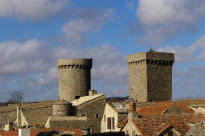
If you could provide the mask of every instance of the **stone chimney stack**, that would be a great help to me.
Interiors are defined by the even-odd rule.
[[[21,106],[17,106],[17,127],[20,128],[21,126]]]
[[[13,131],[15,129],[13,127],[13,123],[9,121],[8,122],[8,123],[4,125],[4,130],[7,131]]]
[[[31,134],[30,129],[31,128],[19,128],[18,131],[18,136],[30,136],[30,132]]]
[[[97,94],[97,90],[89,90],[89,96],[92,96]]]
[[[130,123],[134,120],[138,118],[138,116],[136,110],[136,102],[132,101],[130,101],[129,104],[129,108],[128,119],[128,123]]]

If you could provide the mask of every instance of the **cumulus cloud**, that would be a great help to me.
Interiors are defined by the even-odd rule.
[[[48,67],[48,71],[37,74],[32,81],[29,82],[29,86],[33,87],[31,86],[53,87],[58,85],[58,76],[56,64],[58,58],[80,58],[78,57],[85,58],[93,58],[93,67],[91,72],[93,85],[94,89],[98,89],[102,92],[107,93],[110,95],[114,95],[119,94],[124,95],[124,94],[128,95],[128,69],[125,58],[121,53],[114,48],[107,44],[103,44],[96,47],[88,48],[82,48],[81,46],[81,49],[77,48],[63,47],[59,47],[54,50],[53,51],[51,55],[56,59],[52,60],[55,61],[55,66],[53,63],[49,69]]]
[[[139,39],[143,42],[152,44],[173,36],[185,30],[189,30],[190,31],[194,30],[198,22],[205,14],[205,1],[201,0],[195,0],[197,1],[189,0],[151,0],[153,1],[147,0],[139,0],[139,6],[137,9],[136,13],[137,17],[139,17],[140,26],[143,30],[144,32],[144,36]]]
[[[204,90],[205,90],[204,82],[205,72],[205,68],[204,63],[205,57],[204,52],[205,54],[205,36],[202,36],[201,38],[192,44],[187,46],[179,46],[181,45],[175,46],[168,46],[156,49],[158,51],[175,53],[176,63],[174,64],[173,77],[173,98],[200,98],[205,96]]]
[[[81,43],[84,39],[85,36],[91,31],[95,31],[99,30],[104,23],[109,20],[110,20],[113,14],[114,10],[112,9],[102,9],[104,10],[96,9],[86,9],[82,10],[73,12],[76,14],[74,19],[73,19],[69,21],[65,24],[64,25],[62,29],[66,34],[66,38],[68,42],[72,45]]]
[[[32,94],[32,96],[39,95],[39,91],[34,90],[42,90],[42,96],[50,90],[58,88],[58,75],[56,63],[57,63],[57,59],[62,58],[87,57],[92,57],[93,59],[92,78],[93,82],[101,82],[101,85],[94,84],[93,88],[106,92],[104,86],[112,86],[113,90],[111,88],[109,91],[110,95],[117,94],[111,91],[115,90],[122,91],[128,91],[126,90],[121,90],[125,84],[126,86],[128,81],[127,70],[128,70],[125,58],[121,53],[114,48],[107,44],[104,44],[96,47],[88,48],[71,48],[68,46],[64,46],[53,48],[49,48],[44,42],[33,39],[23,42],[19,42],[13,41],[0,43],[0,54],[1,60],[0,64],[1,66],[0,73],[0,77],[2,84],[4,79],[6,81],[4,87],[11,85],[14,79],[17,80],[17,86],[21,89],[26,90],[28,94]],[[5,87],[1,89],[6,90]]]
[[[45,56],[48,57],[48,53],[44,52],[45,48],[43,47],[43,43],[37,40],[33,39],[34,40],[29,40],[25,42],[18,42],[14,41],[4,42],[0,43],[0,59],[1,57],[0,66],[1,64],[0,74],[3,75],[7,76],[10,75],[17,75],[29,73],[33,73],[38,72],[44,70],[47,66],[47,64],[43,62],[45,62]]]
[[[158,50],[156,51],[169,52],[175,53],[176,57],[176,61],[190,61],[205,60],[205,36],[202,36],[201,38],[194,43],[190,45],[186,46],[168,46],[156,49]]]
[[[62,10],[66,6],[67,2],[66,0],[0,0],[0,17],[4,17],[13,16],[22,19],[26,18],[37,19],[41,19],[55,14]]]
[[[125,56],[123,55],[118,51],[114,48],[107,44],[103,44],[96,47],[88,48],[82,48],[81,46],[81,49],[77,48],[72,49],[70,48],[60,47],[54,52],[54,56],[56,56],[56,58],[71,58],[76,57],[93,58],[92,78],[93,82],[101,82],[99,83],[100,84],[96,83],[93,84],[98,84],[97,89],[103,89],[103,91],[108,91],[104,87],[105,86],[112,86],[113,90],[112,89],[108,90],[112,92],[109,92],[110,95],[115,95],[114,90],[119,93],[120,92],[127,92],[128,88],[126,89],[128,82],[128,68],[126,62]]]
[[[92,71],[94,81],[95,80],[105,80],[116,81],[123,80],[126,78],[128,70],[125,57],[118,51],[114,48],[107,44],[103,44],[96,47],[90,48],[82,48],[81,46],[81,49],[76,48],[72,49],[68,48],[58,48],[54,53],[54,55],[58,58],[67,58],[78,57],[93,58],[93,67]]]

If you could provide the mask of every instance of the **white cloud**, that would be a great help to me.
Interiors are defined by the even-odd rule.
[[[35,40],[31,40],[24,42],[14,42],[16,41],[4,42],[0,43],[0,56],[1,60],[0,63],[1,67],[0,72],[1,75],[17,75],[21,74],[38,72],[45,69],[47,67],[46,63],[43,62],[45,61],[44,54],[45,56],[44,52],[43,43],[40,42],[40,41],[33,39]]]
[[[37,86],[44,87],[57,87],[58,85],[58,74],[57,67],[50,67],[52,68],[47,68],[48,70],[44,72],[43,71],[36,74],[32,80],[28,82],[28,86],[33,87]]]
[[[0,79],[1,83],[5,83],[2,87],[6,87],[11,85],[14,79],[17,80],[18,86],[24,90],[41,90],[58,88],[58,75],[56,63],[57,63],[57,59],[62,58],[87,57],[93,57],[92,80],[95,82],[101,82],[101,85],[93,86],[94,88],[105,92],[104,86],[110,86],[114,89],[109,90],[111,95],[116,94],[116,90],[121,91],[126,91],[124,86],[127,86],[128,75],[128,70],[125,58],[121,53],[114,48],[107,44],[104,44],[96,47],[88,48],[70,48],[70,46],[61,47],[53,48],[49,48],[44,42],[40,41],[34,39],[23,42],[19,42],[13,41],[0,43],[0,59],[1,57],[0,66],[1,66],[0,73]],[[31,95],[35,95],[34,91]],[[120,89],[123,88],[123,90]]]
[[[150,43],[156,43],[160,41],[175,35],[185,30],[194,30],[198,22],[205,14],[205,1],[203,0],[195,0],[197,1],[189,0],[151,0],[153,1],[147,0],[139,0],[139,6],[137,9],[136,14],[139,18],[140,23],[142,28],[143,28],[145,34],[143,38],[141,39],[143,42]]]
[[[14,16],[15,17],[22,19],[26,18],[37,19],[41,19],[55,14],[62,10],[66,5],[67,1],[65,0],[0,0],[0,17]]]
[[[108,80],[113,82],[118,81],[120,81],[126,79],[127,75],[128,69],[126,62],[125,56],[124,56],[118,51],[114,48],[107,44],[104,44],[99,46],[91,48],[82,48],[81,46],[81,49],[76,48],[72,49],[68,47],[67,48],[63,47],[59,48],[54,52],[54,56],[56,56],[56,58],[69,58],[78,57],[93,58],[93,66],[92,70],[93,79],[96,80]]]
[[[67,41],[70,42],[71,45],[77,44],[83,41],[85,36],[87,36],[88,32],[92,31],[96,31],[101,28],[101,26],[106,22],[104,21],[110,20],[113,14],[113,9],[106,9],[102,10],[96,9],[84,9],[86,10],[78,11],[80,12],[75,14],[77,14],[76,18],[69,21],[65,24],[64,25],[62,29],[66,34]]]
[[[108,90],[106,90],[105,86],[111,86],[111,88],[109,88],[109,92],[110,95],[116,95],[118,91],[118,93],[128,94],[128,86],[127,88],[128,80],[128,69],[125,58],[123,55],[114,48],[109,45],[105,44],[99,46],[91,48],[82,48],[81,46],[81,49],[77,48],[63,47],[59,47],[54,50],[53,51],[51,55],[53,56],[55,63],[56,63],[57,59],[60,58],[93,58],[93,65],[91,74],[92,76],[92,81],[95,82],[101,82],[100,85],[94,86],[93,90],[94,89],[98,89],[104,92],[108,91]],[[46,72],[37,74],[31,82],[29,82],[29,86],[36,86],[49,87],[49,86],[53,87],[58,85],[58,77],[56,64],[54,66],[54,64],[50,66]],[[113,88],[114,90],[110,89]]]
[[[158,51],[166,52],[170,52],[175,53],[176,57],[176,61],[190,61],[205,60],[205,36],[202,36],[200,39],[191,45],[187,46],[168,46],[156,49]]]

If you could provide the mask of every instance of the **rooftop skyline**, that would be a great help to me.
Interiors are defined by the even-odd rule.
[[[106,93],[107,97],[114,96],[127,96],[129,91],[128,78],[128,67],[126,61],[126,56],[133,53],[140,52],[146,52],[151,48],[156,51],[170,52],[175,54],[175,61],[173,69],[173,99],[186,98],[205,98],[205,92],[205,18],[205,1],[201,0],[196,1],[190,0],[151,0],[117,0],[103,0],[99,1],[93,0],[33,0],[12,0],[6,1],[0,0],[0,85],[0,101],[8,101],[10,94],[13,90],[22,90],[24,93],[24,101],[33,101],[53,99],[58,99],[58,84],[57,59],[62,58],[78,58],[80,57],[93,58],[93,65],[91,73],[92,79],[92,89],[98,90],[98,93]]]

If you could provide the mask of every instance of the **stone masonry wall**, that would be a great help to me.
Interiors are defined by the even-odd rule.
[[[140,101],[146,101],[147,99],[147,91],[144,90],[147,90],[147,68],[146,61],[142,61],[144,60],[135,62],[130,62],[128,63],[129,71],[129,95],[130,99],[132,99]]]
[[[148,101],[158,101],[171,100],[172,96],[172,63],[170,62],[165,63],[153,62],[147,62],[147,75],[148,93]]]
[[[17,116],[16,111],[10,111],[8,112],[4,112],[0,113],[0,125],[7,123],[8,123],[8,121],[14,122],[16,119],[16,114]],[[1,125],[0,128],[2,127]]]
[[[101,122],[103,115],[104,110],[106,101],[106,97],[105,95],[100,97],[93,100],[89,101],[83,104],[77,106],[77,114],[81,114],[82,113],[87,116],[88,120],[87,123],[88,121],[88,128],[92,128],[92,132],[95,133],[99,133],[100,131]]]

